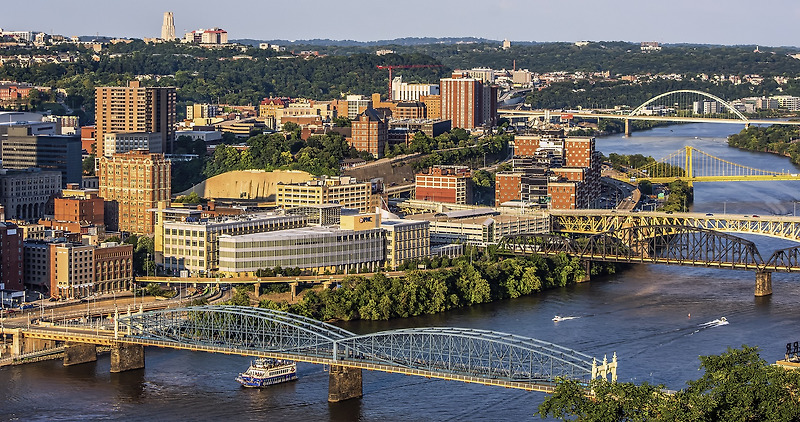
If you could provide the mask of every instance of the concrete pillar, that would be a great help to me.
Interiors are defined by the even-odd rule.
[[[759,297],[762,296],[767,296],[772,294],[771,277],[772,272],[768,271],[757,271],[756,274],[755,292],[755,296]]]
[[[18,356],[23,354],[23,344],[21,330],[17,329],[11,333],[12,337],[12,348],[11,352],[12,356]]]
[[[296,298],[297,292],[297,288],[299,284],[298,282],[294,282],[290,283],[291,296],[291,300],[293,300]]]
[[[95,344],[82,343],[66,342],[65,347],[63,366],[68,366],[97,361],[96,346]]]
[[[331,365],[329,372],[329,393],[328,402],[338,402],[355,398],[359,398],[363,396],[362,385],[362,370],[357,368],[353,368]]]
[[[630,121],[629,119],[625,119],[624,122],[624,134],[625,136],[629,136],[631,135],[630,126]]]
[[[260,294],[261,286],[261,282],[260,280],[256,282],[254,286],[255,295],[257,298]]]
[[[115,373],[144,368],[145,364],[145,359],[144,346],[140,345],[123,343],[116,343],[111,347],[110,372]]]
[[[585,272],[585,276],[582,279],[578,281],[579,283],[591,281],[591,261],[586,260],[582,260],[581,263]]]

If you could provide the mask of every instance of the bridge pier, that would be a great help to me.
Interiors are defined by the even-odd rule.
[[[261,287],[261,279],[258,279],[254,286],[255,294],[255,295],[257,299],[260,295]]]
[[[355,398],[359,398],[363,396],[362,383],[362,370],[358,368],[353,368],[331,365],[329,371],[329,392],[328,401],[334,403]]]
[[[629,119],[625,119],[624,122],[624,135],[627,137],[631,136],[630,124],[630,120]]]
[[[123,343],[115,343],[111,349],[111,356],[110,361],[111,363],[110,372],[115,373],[144,368],[145,364],[145,359],[144,346],[140,345]]]
[[[84,343],[66,342],[65,347],[63,365],[68,366],[91,362],[95,362],[97,360],[96,345],[94,344]]]
[[[292,282],[291,284],[290,282],[291,300],[294,300],[296,297],[297,293],[297,289],[299,285],[299,282]]]
[[[771,295],[772,291],[771,278],[772,272],[768,271],[762,271],[760,270],[756,272],[755,295],[758,297]]]
[[[591,281],[591,261],[586,260],[582,260],[581,263],[583,267],[585,274],[583,278],[577,281],[580,283],[587,282]]]

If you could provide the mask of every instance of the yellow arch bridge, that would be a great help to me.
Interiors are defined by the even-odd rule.
[[[691,146],[686,147],[656,161],[635,169],[630,169],[625,177],[618,177],[623,181],[632,178],[649,180],[655,183],[663,183],[678,180],[685,180],[690,183],[695,182],[759,181],[800,180],[800,173],[793,173],[786,171],[779,172],[754,168],[719,158]]]

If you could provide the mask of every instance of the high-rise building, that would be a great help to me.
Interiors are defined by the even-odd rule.
[[[163,18],[163,22],[161,32],[161,38],[166,41],[173,41],[176,39],[175,34],[175,29],[173,12],[165,12]]]
[[[388,123],[380,117],[374,108],[369,107],[354,120],[352,122],[352,135],[350,144],[358,150],[368,152],[376,158],[381,158],[384,154],[388,139]]]
[[[105,212],[106,225],[110,231],[124,231],[139,234],[151,234],[154,230],[154,214],[148,210],[157,208],[158,202],[170,199],[171,187],[171,172],[170,161],[165,159],[162,154],[152,154],[145,151],[137,150],[122,154],[115,154],[110,158],[101,156],[99,166],[99,194],[105,201]]]
[[[176,100],[176,89],[172,87],[141,87],[140,81],[130,81],[127,87],[96,87],[96,138],[98,154],[104,153],[104,140],[106,134],[115,133],[136,133],[147,132],[160,133],[161,152],[172,153],[176,116],[175,104]]]
[[[433,84],[408,83],[402,81],[402,76],[398,76],[393,79],[391,84],[392,94],[392,100],[397,101],[420,101],[421,96],[438,95],[439,93],[439,85]]]
[[[452,78],[445,78],[440,80],[441,110],[442,118],[451,120],[454,128],[470,129],[487,125],[492,126],[496,123],[497,107],[497,88],[493,86],[485,86],[480,80],[467,77],[466,73],[454,73]]]
[[[61,181],[63,184],[70,183],[80,183],[82,170],[81,165],[81,141],[79,136],[50,135],[37,133],[37,125],[33,123],[13,123],[8,125],[4,125],[0,131],[0,156],[4,168],[13,169],[25,169],[35,167],[44,170],[60,171],[62,175]]]
[[[12,290],[23,290],[23,240],[22,233],[14,223],[0,221],[0,288]]]

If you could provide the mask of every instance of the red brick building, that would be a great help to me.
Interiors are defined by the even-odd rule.
[[[518,135],[514,137],[513,144],[513,155],[516,157],[533,157],[540,146],[541,137],[537,135],[532,136],[530,135]]]
[[[438,167],[432,167],[423,171],[423,173],[416,174],[416,186],[415,195],[416,199],[421,200],[461,204],[467,204],[472,202],[472,185],[471,172],[469,168],[461,166],[440,166]]]
[[[22,232],[15,224],[8,222],[0,222],[0,284],[4,284],[4,289],[15,290],[23,290],[23,255],[24,257]]]
[[[504,202],[520,200],[522,187],[521,183],[522,173],[518,172],[500,172],[496,174],[495,181],[495,206],[499,206]]]
[[[419,102],[401,102],[396,105],[392,114],[392,118],[397,119],[422,119],[426,117],[426,108],[425,103]]]
[[[77,197],[55,198],[54,203],[55,209],[54,216],[54,220],[59,221],[79,223],[88,222],[96,226],[100,226],[104,225],[104,200],[95,194],[89,194],[86,198]]]
[[[497,88],[493,86],[485,86],[479,80],[467,77],[465,73],[454,73],[452,78],[445,78],[440,80],[441,110],[441,118],[451,120],[453,128],[470,129],[483,126],[492,126],[496,125],[497,107]]]
[[[96,133],[96,126],[82,126],[81,129],[81,143],[83,151],[87,154],[95,153],[97,156],[97,152],[96,150],[97,146]]]
[[[548,194],[550,198],[550,209],[573,209],[588,208],[588,194],[585,189],[587,185],[583,182],[563,181],[553,182],[548,183]]]
[[[383,157],[388,140],[388,123],[380,117],[374,108],[369,107],[363,113],[359,114],[356,119],[352,121],[352,136],[349,144],[358,150],[368,152],[376,158]]]

